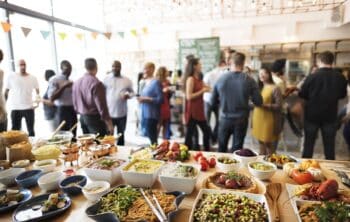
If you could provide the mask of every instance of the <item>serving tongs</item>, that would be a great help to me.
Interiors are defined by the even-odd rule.
[[[163,222],[167,222],[168,221],[166,216],[165,216],[164,212],[161,213],[158,208],[159,207],[154,206],[152,202],[147,196],[142,188],[140,188],[140,191],[149,206],[154,214],[155,214],[159,221]],[[159,204],[158,200],[156,203],[157,206],[158,204],[161,210],[162,211],[163,211]]]

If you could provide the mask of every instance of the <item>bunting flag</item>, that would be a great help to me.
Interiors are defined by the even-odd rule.
[[[105,35],[104,36],[109,40],[111,39],[112,33],[111,32],[107,32],[103,34]]]
[[[91,34],[94,40],[95,38],[95,41],[98,35],[98,33],[96,32],[92,32]]]
[[[42,37],[46,40],[49,35],[50,35],[50,31],[41,30],[40,32],[41,32]]]
[[[27,37],[31,31],[32,29],[24,27],[21,27],[21,29],[25,37]]]
[[[134,28],[132,31],[131,29],[131,34],[136,37],[137,36],[137,32]]]
[[[148,28],[147,27],[143,27],[142,30],[144,34],[148,34]]]
[[[67,37],[67,34],[63,32],[58,32],[58,34],[62,41],[63,40]]]
[[[4,31],[5,33],[6,31],[6,33],[10,31],[11,27],[11,24],[7,22],[1,22],[2,27]]]
[[[118,32],[118,35],[122,38],[124,38],[124,32]]]
[[[81,33],[77,33],[76,36],[80,41],[83,39],[83,34]]]

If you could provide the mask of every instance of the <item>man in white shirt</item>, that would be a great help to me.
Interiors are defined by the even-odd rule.
[[[118,145],[125,145],[124,136],[124,132],[126,127],[127,117],[127,100],[132,97],[134,93],[132,83],[130,79],[126,77],[121,75],[121,63],[118,61],[114,61],[112,65],[112,72],[105,78],[103,82],[106,89],[106,93],[107,103],[110,115],[113,123],[113,127],[117,127],[117,132],[122,134],[118,141]]]
[[[215,122],[214,129],[210,130],[212,131],[212,142],[215,143],[217,142],[218,125],[219,121],[218,117],[219,113],[219,106],[212,106],[211,104],[211,100],[212,94],[211,92],[207,92],[203,94],[203,99],[205,103],[205,111],[206,119],[210,127],[211,114],[214,113],[215,117]],[[225,60],[221,60],[218,66],[214,69],[208,73],[204,75],[203,82],[212,89],[213,89],[215,84],[222,74],[228,71],[228,69]]]
[[[35,76],[31,75],[26,72],[26,62],[23,60],[19,60],[20,73],[16,73],[9,76],[7,80],[5,92],[5,99],[11,98],[10,99],[11,118],[12,124],[12,130],[21,130],[21,123],[23,116],[25,119],[29,136],[35,136],[34,127],[34,108],[32,94],[34,89],[36,92],[36,97],[40,99],[39,91],[39,87],[38,82]]]

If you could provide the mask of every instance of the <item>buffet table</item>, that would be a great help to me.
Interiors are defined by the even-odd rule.
[[[287,222],[297,221],[297,218],[292,208],[290,201],[288,201],[288,195],[284,183],[290,183],[295,184],[295,182],[284,174],[282,170],[278,170],[271,179],[271,180],[267,182],[265,180],[264,184],[268,184],[269,182],[282,183],[282,191],[278,203],[279,212],[281,221],[289,221]],[[72,205],[69,210],[62,215],[50,221],[70,221],[74,222],[81,221],[87,222],[88,221],[94,221],[86,216],[85,209],[91,204],[81,193],[80,195],[72,197]],[[184,221],[188,221],[194,201],[199,191],[202,187],[203,181],[210,175],[215,172],[215,168],[209,170],[206,172],[200,172],[196,186],[196,188],[191,195],[187,195],[180,205],[180,209],[176,216],[176,221],[182,222]],[[324,175],[328,178],[335,178],[339,183],[340,188],[348,189],[341,182],[334,172],[330,170],[334,165],[334,167],[340,164],[349,164],[349,162],[343,161],[331,161],[319,160]],[[129,147],[119,147],[116,154],[118,158],[127,159],[132,149]],[[12,215],[13,211],[1,215],[1,221],[12,221]],[[34,196],[44,193],[37,185],[36,187],[31,189]],[[158,180],[153,187],[156,189],[163,189],[162,188]],[[206,156],[213,155],[223,156],[225,154],[213,153],[204,153]],[[62,170],[64,166],[62,163],[57,167],[57,170]],[[245,168],[241,168],[240,171],[249,174],[248,170]],[[187,163],[195,163],[195,161],[192,157]],[[120,180],[118,184],[112,184],[111,187],[124,183]],[[80,169],[77,169],[77,174],[83,174]]]

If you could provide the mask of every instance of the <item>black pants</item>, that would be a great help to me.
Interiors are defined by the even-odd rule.
[[[144,126],[146,134],[147,137],[149,138],[152,145],[155,144],[157,144],[158,130],[157,131],[158,122],[160,122],[156,119],[144,119]]]
[[[21,130],[22,124],[22,118],[25,118],[27,128],[29,136],[35,136],[34,127],[34,120],[35,118],[34,109],[29,109],[25,110],[12,110],[11,115],[12,126],[12,130]]]
[[[124,133],[126,128],[127,117],[126,116],[124,117],[116,118],[112,118],[112,122],[114,127],[117,127],[117,131],[118,135],[120,132],[122,135],[118,140],[118,141],[117,145],[121,145],[121,146],[125,145],[124,137]]]
[[[232,147],[232,151],[234,151],[243,148],[244,140],[247,132],[248,122],[248,118],[241,118],[237,119],[231,118],[221,118],[220,120],[218,132],[219,147],[218,151],[223,153],[227,152],[227,148],[229,139],[232,134],[233,134]]]
[[[313,154],[314,147],[318,132],[319,129],[321,129],[322,138],[323,142],[325,158],[328,160],[334,160],[335,158],[335,140],[337,129],[337,122],[336,122],[321,123],[323,122],[317,123],[310,122],[306,120],[304,122],[304,131],[305,135],[304,148],[302,154],[302,158],[312,158]]]
[[[65,125],[62,128],[62,130],[70,130],[77,121],[77,115],[75,111],[73,106],[59,106],[57,107],[56,118],[57,124],[59,124],[63,121],[66,121]],[[74,129],[73,132],[74,136],[76,136],[76,129]]]
[[[191,118],[188,123],[185,137],[185,143],[188,147],[190,149],[198,149],[198,147],[194,147],[193,144],[193,135],[195,131],[196,129],[197,131],[197,125],[201,128],[203,135],[203,144],[205,152],[210,150],[210,128],[206,121],[199,121]]]
[[[6,118],[0,122],[0,132],[7,131],[7,118]]]
[[[100,115],[96,114],[98,115],[81,115],[80,120],[83,133],[86,134],[90,133],[94,134],[99,133],[99,136],[103,136],[107,135],[107,127],[105,123],[101,118]]]
[[[211,114],[214,113],[215,117],[215,123],[214,127],[211,131],[212,140],[216,142],[217,141],[218,129],[218,121],[219,123],[218,115],[219,113],[218,106],[213,106],[209,103],[206,102],[205,105],[205,113],[208,124],[210,127]]]

